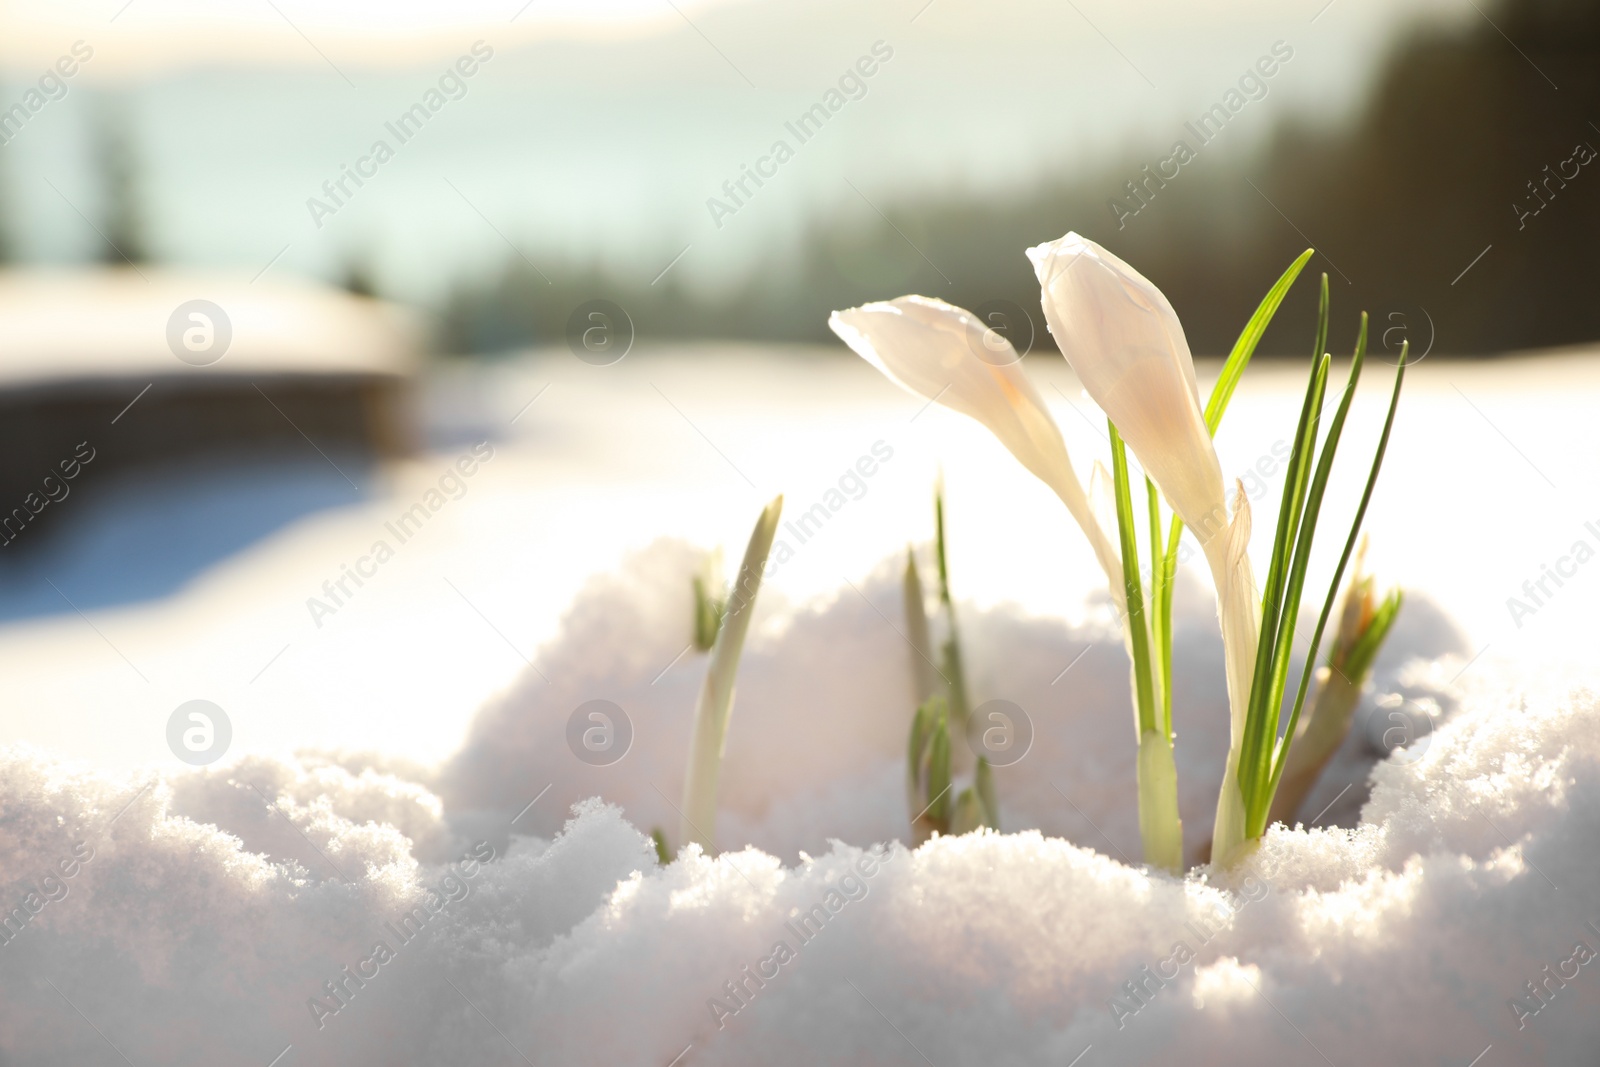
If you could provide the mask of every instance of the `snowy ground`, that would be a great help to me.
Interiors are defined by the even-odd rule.
[[[1588,419],[1600,395],[1600,363],[1568,357],[1473,367],[1432,358],[1415,370],[1371,522],[1371,569],[1409,594],[1374,687],[1422,738],[1368,777],[1393,709],[1372,702],[1304,813],[1322,829],[1270,834],[1252,877],[1217,886],[1139,872],[1126,671],[1085,547],[1060,507],[976,428],[900,394],[865,367],[729,350],[586,367],[564,353],[434,382],[426,397],[436,447],[400,472],[284,470],[194,476],[87,500],[75,539],[4,575],[0,662],[9,690],[1,737],[38,745],[0,770],[0,871],[29,921],[0,952],[0,1053],[30,1063],[161,1062],[323,1063],[466,1062],[683,1063],[1141,1063],[1170,1049],[1237,1062],[1462,1063],[1581,1063],[1596,1039],[1579,940],[1600,951],[1600,864],[1588,844],[1600,828],[1599,711],[1579,687],[1597,626],[1587,565],[1600,538]],[[997,777],[1005,830],[905,851],[903,769],[910,655],[897,632],[899,553],[930,536],[929,485],[942,463],[951,506],[952,567],[976,698],[1014,701],[1033,725],[1033,747]],[[704,662],[687,644],[688,576],[704,546],[737,554],[761,503],[781,490],[793,521],[837,487],[846,502],[795,550],[764,591],[735,706],[717,836],[735,852],[658,869],[639,830],[675,827],[690,712]],[[1207,834],[1226,731],[1215,626],[1198,571],[1179,598],[1179,769],[1189,846]],[[1259,531],[1270,529],[1279,482],[1272,457],[1295,414],[1298,373],[1254,368],[1219,438],[1225,471],[1247,474]],[[222,705],[234,726],[231,750],[209,771],[187,771],[166,749],[168,715],[194,697]],[[628,755],[604,767],[578,762],[565,740],[572,711],[594,698],[620,705],[633,725]],[[1104,445],[1060,360],[1029,359],[1081,466]],[[435,489],[445,502],[385,563],[359,563],[394,520]],[[373,572],[329,612],[306,604],[358,563]],[[1385,382],[1374,372],[1350,434],[1372,436]],[[839,478],[880,441],[893,455],[857,484]],[[414,905],[427,926],[407,941],[385,926]],[[809,939],[788,928],[817,904],[827,929]],[[1548,980],[1547,1006],[1522,984]]]

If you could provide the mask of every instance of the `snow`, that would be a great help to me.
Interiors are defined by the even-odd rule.
[[[790,866],[754,847],[708,859],[695,850],[658,869],[646,838],[611,805],[582,802],[553,841],[525,838],[482,865],[415,861],[400,830],[366,820],[384,813],[445,853],[474,847],[449,837],[437,802],[398,777],[298,764],[252,763],[154,784],[76,774],[35,754],[12,752],[3,767],[3,843],[9,898],[17,899],[84,840],[94,855],[0,952],[0,1029],[9,1057],[34,1064],[100,1062],[107,1040],[134,1063],[266,1062],[289,1044],[298,1063],[515,1062],[509,1045],[536,1062],[596,1064],[699,1063],[1066,1063],[1090,1046],[1095,1063],[1136,1063],[1213,1048],[1241,1063],[1360,1062],[1464,1063],[1493,1044],[1497,1063],[1582,1063],[1596,1036],[1573,946],[1599,944],[1600,859],[1588,845],[1600,831],[1600,705],[1583,693],[1509,714],[1498,703],[1468,704],[1435,734],[1425,759],[1381,764],[1359,828],[1271,831],[1244,873],[1179,881],[1035,831],[939,838],[917,850],[840,843]],[[379,938],[395,949],[320,1027],[306,1001],[369,954]],[[453,887],[418,936],[403,945],[384,925],[442,883]],[[1541,1002],[1525,991],[1550,963],[1570,976]],[[245,783],[262,783],[283,814],[270,813]],[[1540,1006],[1518,1030],[1513,998]]]
[[[1491,1044],[1495,1063],[1581,1063],[1596,1038],[1575,946],[1600,949],[1600,882],[1600,702],[1587,692],[1508,704],[1502,676],[1448,685],[1466,659],[1437,614],[1404,615],[1378,670],[1376,691],[1430,696],[1445,710],[1426,742],[1379,763],[1361,735],[1319,788],[1372,781],[1358,824],[1272,831],[1243,869],[1177,879],[1138,868],[1125,667],[1114,632],[997,608],[962,616],[978,695],[1004,685],[1035,721],[1034,749],[997,778],[1007,834],[981,833],[905,849],[901,745],[909,662],[894,629],[894,559],[823,604],[766,602],[747,652],[727,753],[719,837],[730,850],[711,860],[693,847],[660,868],[644,831],[672,820],[698,667],[659,674],[675,653],[698,549],[667,540],[588,583],[522,682],[481,713],[462,752],[438,770],[361,755],[242,758],[207,770],[120,777],[86,771],[18,747],[0,765],[0,856],[14,935],[0,947],[0,1047],[16,1062],[78,1064],[108,1057],[107,1042],[134,1064],[219,1061],[374,1064],[442,1062],[603,1064],[890,1063],[1140,1063],[1212,1049],[1238,1063],[1468,1062]],[[1191,844],[1214,795],[1225,714],[1200,698],[1221,683],[1200,671],[1179,745]],[[635,741],[623,759],[599,768],[571,758],[559,711],[602,691],[631,714]],[[1178,647],[1187,660],[1216,661],[1203,598],[1190,589],[1179,607]],[[1061,648],[1088,648],[1058,693],[1050,686]],[[1552,992],[1536,1000],[1524,985],[1548,976]],[[538,678],[555,661],[588,667]]]
[[[665,541],[628,558],[618,573],[593,578],[566,612],[559,637],[543,647],[517,684],[477,715],[462,749],[441,768],[438,789],[456,819],[493,837],[537,794],[544,798],[517,821],[518,830],[554,834],[568,806],[595,794],[622,807],[636,826],[676,831],[695,700],[705,669],[705,656],[685,649],[691,609],[688,579],[700,556],[682,542]],[[795,607],[763,594],[741,668],[719,792],[718,842],[756,845],[791,862],[799,850],[820,851],[835,837],[857,843],[905,835],[904,750],[912,702],[912,653],[900,632],[902,559],[892,558],[827,598]],[[1013,765],[995,768],[1003,828],[1036,828],[1121,857],[1138,857],[1134,733],[1125,654],[1108,609],[1078,627],[1002,604],[984,611],[970,604],[958,609],[974,704],[1002,698],[1021,710],[1032,736],[1031,749]],[[1190,853],[1208,838],[1227,744],[1228,719],[1214,609],[1206,592],[1186,583],[1177,595],[1174,637],[1180,802]],[[1416,595],[1404,610],[1377,666],[1375,689],[1358,714],[1387,726],[1377,702],[1398,699],[1420,725],[1424,708],[1450,709],[1457,698],[1442,684],[1465,664],[1466,643],[1424,595]],[[593,698],[614,702],[632,721],[633,748],[616,763],[596,767],[574,759],[565,739],[572,711]],[[1364,780],[1385,730],[1355,730],[1308,801],[1307,819],[1335,800],[1327,816],[1352,821],[1366,793]],[[932,574],[925,545],[921,564]]]

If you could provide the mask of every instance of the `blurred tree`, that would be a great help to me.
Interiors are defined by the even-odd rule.
[[[1200,155],[1134,218],[1119,221],[1106,204],[1149,159],[1127,158],[1094,174],[1000,200],[963,195],[881,205],[893,225],[854,200],[806,234],[798,246],[751,270],[737,291],[710,297],[675,287],[674,276],[657,286],[604,278],[590,267],[544,268],[548,282],[515,263],[496,280],[460,287],[449,301],[447,343],[470,351],[559,341],[565,316],[581,301],[602,296],[627,308],[641,336],[827,341],[830,310],[917,291],[968,307],[1001,298],[1037,314],[1039,291],[1022,249],[1075,228],[1133,263],[1169,295],[1198,353],[1225,353],[1265,289],[1308,243],[1323,253],[1311,265],[1333,277],[1335,307],[1371,312],[1377,344],[1397,351],[1401,338],[1451,354],[1487,353],[1600,339],[1600,301],[1592,297],[1600,264],[1600,162],[1580,163],[1600,148],[1600,5],[1590,0],[1500,0],[1462,29],[1420,28],[1399,42],[1381,67],[1368,99],[1351,123],[1326,129],[1296,118],[1280,125],[1258,156],[1241,158],[1222,143]],[[1262,354],[1302,353],[1315,298],[1304,285],[1266,336]],[[1353,343],[1353,313],[1334,316],[1351,335],[1332,338],[1335,352]],[[1051,347],[1038,319],[1035,346]]]
[[[102,233],[106,242],[100,253],[101,261],[112,265],[144,263],[149,259],[144,215],[139,190],[139,167],[128,126],[130,119],[123,107],[106,99],[98,110],[94,131],[94,160],[102,185]]]
[[[11,185],[10,172],[5,159],[0,157],[0,265],[11,263],[17,258],[16,235],[13,221],[14,203],[11,197]]]
[[[346,259],[343,272],[342,288],[353,295],[362,297],[373,298],[378,295],[378,287],[370,254],[363,252],[350,255]]]

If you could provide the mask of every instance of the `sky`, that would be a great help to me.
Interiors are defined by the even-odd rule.
[[[101,190],[94,168],[94,130],[109,123],[131,137],[156,258],[253,275],[265,269],[337,277],[352,260],[370,260],[385,292],[427,303],[458,279],[494,275],[510,260],[545,267],[578,260],[647,281],[672,262],[687,285],[717,289],[757,269],[779,269],[803,226],[822,216],[867,219],[897,199],[955,191],[993,197],[1171,144],[1183,124],[1233,85],[1241,73],[1280,41],[1294,52],[1245,123],[1231,126],[1228,152],[1247,152],[1289,114],[1335,123],[1351,111],[1396,33],[1416,22],[1480,18],[1464,0],[1215,2],[1194,5],[896,0],[795,2],[629,0],[427,4],[98,0],[93,3],[9,3],[0,8],[0,107],[8,107],[78,42],[93,55],[0,151],[0,175],[23,258],[68,264],[95,255]],[[889,54],[831,122],[730,216],[708,204],[787,134],[786,128],[875,48]],[[449,97],[422,133],[402,144],[385,127],[444,79]],[[377,172],[335,204],[324,188],[353,166]],[[483,58],[458,90],[450,70],[476,47]],[[362,162],[381,139],[395,152],[379,166]]]

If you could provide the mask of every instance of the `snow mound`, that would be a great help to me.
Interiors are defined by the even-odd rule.
[[[272,1062],[377,1065],[440,1063],[683,1064],[968,1064],[1219,1062],[1251,1064],[1467,1063],[1492,1044],[1492,1063],[1590,1064],[1600,1025],[1585,1007],[1600,910],[1600,707],[1583,691],[1561,701],[1515,707],[1469,699],[1415,762],[1382,762],[1358,827],[1271,831],[1246,867],[1227,876],[1157,876],[1037,831],[937,839],[919,849],[838,844],[791,867],[753,847],[711,859],[691,849],[662,869],[643,834],[611,804],[583,802],[554,839],[518,837],[509,851],[451,838],[436,798],[392,776],[262,760],[151,781],[108,781],[17,750],[0,761],[0,865],[8,924],[0,955],[0,1051],[8,1062],[51,1065],[108,1062],[157,1063]],[[460,850],[448,863],[415,860],[407,834]]]
[[[616,804],[645,831],[659,826],[675,841],[693,712],[707,661],[690,646],[690,580],[701,554],[682,542],[662,541],[626,559],[618,572],[594,577],[571,605],[559,633],[513,688],[478,714],[464,748],[443,767],[437,786],[455,827],[503,845],[511,831],[553,835],[571,804],[595,795]],[[816,604],[788,605],[762,592],[741,666],[719,791],[718,843],[727,848],[751,843],[792,863],[799,850],[820,851],[835,837],[855,843],[906,836],[905,749],[912,709],[912,656],[902,630],[901,556]],[[1075,626],[1007,606],[958,605],[964,659],[974,705],[1001,699],[1020,709],[1032,731],[1031,746],[1021,760],[995,769],[1003,829],[1034,828],[1122,858],[1141,855],[1136,809],[1136,747],[1126,654],[1107,602],[1100,621]],[[1354,826],[1381,743],[1404,735],[1387,716],[1424,729],[1454,708],[1453,681],[1469,654],[1464,638],[1425,596],[1411,594],[1380,657],[1361,720],[1305,804],[1305,820]],[[1190,854],[1208,840],[1227,746],[1228,716],[1219,636],[1212,598],[1183,569],[1175,601],[1175,696],[1180,802]],[[574,715],[592,700],[610,701],[631,721],[631,745],[617,761],[595,766],[575,758],[568,731]],[[957,759],[974,759],[961,740],[954,740]]]

